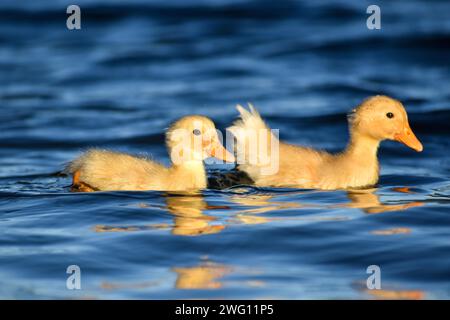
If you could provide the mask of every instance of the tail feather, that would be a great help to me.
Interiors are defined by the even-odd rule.
[[[265,124],[260,115],[253,105],[249,103],[249,110],[245,109],[242,105],[237,105],[236,108],[240,115],[240,119],[236,120],[231,127],[228,128],[233,134],[239,130],[250,130],[269,129],[269,127]]]
[[[239,165],[238,169],[246,172],[254,181],[261,173],[261,168],[271,166],[272,160],[275,156],[271,150],[272,145],[278,142],[278,138],[272,134],[270,129],[263,120],[254,106],[249,103],[247,109],[240,105],[235,107],[241,116],[227,129],[236,137],[235,153]]]

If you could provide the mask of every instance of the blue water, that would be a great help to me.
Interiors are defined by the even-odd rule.
[[[107,1],[76,1],[82,12],[82,30],[67,31],[65,9],[72,1],[19,1],[0,2],[0,297],[33,299],[126,298],[251,298],[450,299],[450,162],[448,157],[450,129],[450,3],[446,1],[375,1],[382,9],[382,30],[366,29],[368,1],[241,1],[237,0]],[[377,188],[354,194],[348,192],[240,187],[222,190],[209,189],[196,196],[166,194],[162,192],[108,192],[85,194],[69,193],[70,178],[55,174],[83,149],[94,146],[138,153],[149,152],[157,159],[168,164],[163,132],[170,122],[183,115],[199,113],[212,117],[222,130],[236,118],[235,103],[253,102],[273,128],[279,128],[282,140],[336,151],[345,146],[347,137],[346,113],[364,98],[379,93],[391,95],[403,101],[410,115],[411,126],[424,145],[424,152],[417,153],[395,142],[384,142],[380,151],[381,179]],[[81,269],[81,290],[66,289],[66,267],[77,264]],[[382,290],[367,290],[368,265],[380,266]],[[233,167],[211,166],[212,177]]]

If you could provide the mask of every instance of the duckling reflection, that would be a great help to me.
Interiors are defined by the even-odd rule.
[[[425,297],[425,293],[421,290],[387,290],[383,289],[377,290],[370,290],[366,289],[365,293],[370,295],[374,298],[376,299],[391,300],[423,300]]]
[[[245,209],[240,211],[236,218],[240,223],[251,224],[265,223],[277,219],[257,215],[275,210],[295,208],[320,208],[324,209],[329,208],[357,208],[368,214],[375,214],[392,211],[399,211],[423,205],[422,201],[415,201],[399,204],[386,204],[382,203],[378,195],[375,193],[377,189],[373,188],[371,189],[360,189],[347,191],[347,198],[351,201],[343,204],[327,206],[310,203],[289,202],[281,201],[271,201],[276,195],[260,195],[256,194],[248,195],[235,195],[230,198],[231,201],[237,204],[256,208]],[[398,188],[393,188],[392,191],[404,193],[412,193],[407,187],[402,187]],[[408,233],[408,230],[391,230],[391,234]],[[339,217],[321,217],[320,220],[339,220]],[[298,194],[303,194],[303,192],[298,192]],[[311,220],[316,218],[309,217]]]
[[[177,278],[174,286],[178,289],[216,289],[221,288],[224,284],[219,280],[233,271],[233,268],[229,266],[208,261],[202,261],[199,265],[191,267],[176,267],[171,270],[177,273]]]
[[[358,208],[369,214],[375,214],[392,211],[400,211],[419,206],[423,205],[423,202],[419,201],[415,201],[399,204],[384,204],[380,201],[379,196],[374,192],[378,189],[374,188],[370,189],[352,190],[347,192],[347,196],[351,202],[343,205],[342,206],[350,208]],[[401,188],[393,188],[392,191],[404,193],[406,192],[411,193],[407,187],[403,187]]]
[[[257,215],[259,214],[266,213],[272,211],[291,208],[300,208],[304,205],[298,203],[277,201],[269,201],[275,196],[271,195],[263,195],[254,194],[250,195],[235,195],[230,197],[230,201],[237,204],[255,208],[240,210],[239,214],[235,215],[236,220],[240,223],[247,224],[255,224],[266,223],[275,220],[275,218],[270,218]]]
[[[226,227],[223,225],[211,225],[217,219],[203,213],[204,210],[225,209],[228,207],[222,206],[216,206],[208,205],[201,194],[184,193],[186,194],[174,194],[166,196],[166,204],[167,208],[174,216],[174,224],[172,230],[172,234],[176,235],[191,236],[195,236],[207,234],[214,234],[219,232]]]
[[[259,224],[286,219],[281,217],[270,217],[259,215],[273,211],[287,209],[314,208],[330,209],[337,208],[357,208],[368,214],[375,214],[392,211],[399,211],[423,205],[422,201],[415,201],[399,204],[385,204],[381,202],[379,196],[375,193],[376,189],[347,190],[347,196],[350,202],[342,204],[327,206],[310,203],[279,201],[271,200],[277,195],[259,194],[236,194],[229,197],[230,202],[251,208],[242,210],[231,219],[227,221],[227,226],[234,223],[245,224]],[[189,192],[190,193],[171,193],[165,194],[165,207],[173,216],[173,224],[156,224],[141,226],[114,226],[96,225],[93,229],[97,232],[130,232],[154,229],[164,229],[171,228],[172,235],[195,236],[220,233],[226,226],[222,223],[217,225],[217,219],[203,212],[209,210],[230,209],[226,206],[214,206],[207,203],[202,194]],[[376,230],[372,234],[381,235],[407,233],[411,230],[395,229],[391,230]],[[308,220],[340,220],[348,218],[339,216],[327,217],[314,217],[308,216]],[[400,193],[412,192],[406,187],[391,189]],[[141,204],[140,207],[150,207],[146,204]],[[293,194],[304,194],[300,191]],[[295,219],[304,219],[296,217]]]
[[[173,225],[167,224],[157,224],[141,226],[115,226],[97,225],[93,228],[95,232],[130,232],[157,229],[162,229],[171,228],[172,235],[195,236],[218,233],[226,227],[223,225],[217,224],[213,224],[217,219],[203,213],[205,210],[224,209],[228,208],[224,206],[216,206],[208,205],[201,193],[193,192],[180,192],[176,193],[165,194],[165,208],[174,216],[173,221]],[[146,203],[138,205],[141,207],[151,207]]]
[[[374,299],[379,300],[422,300],[426,298],[426,294],[423,290],[417,289],[406,289],[391,285],[383,285],[383,289],[372,289],[374,290],[367,289],[367,285],[365,281],[357,281],[352,283],[352,287],[357,291],[364,295],[367,295]]]

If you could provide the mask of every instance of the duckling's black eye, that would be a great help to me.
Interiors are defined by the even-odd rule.
[[[198,129],[194,129],[193,132],[193,134],[199,136],[201,133],[202,132]]]
[[[393,118],[394,116],[395,115],[391,112],[389,112],[385,115],[389,118]]]

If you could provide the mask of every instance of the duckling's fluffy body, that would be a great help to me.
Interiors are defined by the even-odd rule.
[[[418,151],[422,151],[422,146],[412,132],[409,126],[406,112],[401,103],[394,99],[384,96],[375,96],[366,100],[349,115],[349,122],[350,140],[346,149],[339,153],[333,154],[324,151],[290,144],[279,141],[269,130],[257,111],[250,104],[250,111],[238,106],[240,117],[229,129],[235,136],[237,141],[236,149],[237,153],[238,169],[247,173],[257,186],[293,187],[323,189],[339,189],[358,188],[371,186],[377,183],[379,175],[379,165],[377,157],[377,152],[380,142],[385,139],[400,141]],[[248,147],[251,143],[261,144],[261,139],[267,139],[267,155],[272,163],[269,165],[256,157],[254,161],[249,161],[251,154]],[[275,173],[267,169],[273,165],[273,161],[278,161],[278,169]],[[270,150],[271,143],[278,143],[278,153]],[[254,132],[260,132],[265,130],[269,133],[264,135],[252,134]]]
[[[192,115],[181,118],[170,126],[166,133],[166,142],[172,163],[170,167],[165,166],[147,158],[135,156],[128,154],[106,150],[94,149],[89,150],[68,164],[65,171],[73,175],[72,191],[83,191],[140,190],[185,191],[202,189],[207,187],[207,178],[203,162],[206,157],[213,156],[228,161],[234,161],[233,156],[224,149],[220,142],[213,122],[208,118],[196,115]]]
[[[198,161],[194,161],[178,166],[167,167],[147,158],[108,150],[90,149],[69,164],[68,171],[71,173],[79,172],[78,180],[83,183],[84,187],[82,191],[92,191],[87,189],[107,191],[116,190],[167,190],[176,191],[194,189],[201,189],[206,187],[206,175],[203,163]]]
[[[335,189],[367,186],[376,184],[379,173],[379,167],[377,158],[368,156],[360,157],[351,155],[345,152],[336,154],[331,154],[327,152],[280,142],[279,147],[279,168],[277,174],[260,174],[257,172],[250,176],[258,186],[293,187],[327,189]],[[240,165],[239,169],[248,172],[253,172],[245,165]],[[374,152],[374,150],[367,150],[367,152]]]

